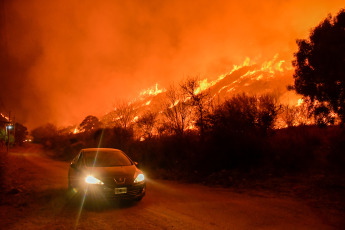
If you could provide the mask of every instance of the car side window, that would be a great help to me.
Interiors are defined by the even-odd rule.
[[[78,168],[83,165],[83,155],[84,154],[80,153],[78,158],[76,164]]]

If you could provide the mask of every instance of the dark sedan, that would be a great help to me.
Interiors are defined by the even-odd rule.
[[[82,149],[76,157],[72,160],[68,174],[68,188],[75,193],[84,194],[87,198],[91,197],[94,199],[128,199],[140,201],[144,197],[146,190],[146,184],[143,172],[136,167],[137,163],[132,161],[125,153],[118,149],[104,148],[90,148],[86,149]]]

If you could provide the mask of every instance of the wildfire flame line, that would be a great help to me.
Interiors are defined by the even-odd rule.
[[[219,93],[224,90],[229,89],[225,92],[230,92],[235,90],[235,84],[239,84],[243,80],[249,78],[252,80],[263,80],[265,76],[267,76],[266,78],[271,78],[275,76],[276,72],[283,72],[287,70],[291,70],[292,66],[287,65],[285,60],[278,60],[278,54],[276,54],[271,61],[266,61],[258,68],[253,70],[249,70],[238,79],[233,81],[231,84],[222,87],[218,92]],[[208,79],[204,79],[200,81],[200,86],[197,90],[196,93],[203,91],[216,84],[227,76],[244,67],[251,66],[255,65],[255,62],[251,61],[249,57],[246,57],[242,65],[233,65],[232,69],[229,73],[221,75],[214,81],[208,82]],[[262,73],[269,73],[268,76]]]
[[[152,87],[148,89],[141,91],[139,95],[142,96],[146,96],[157,95],[161,93],[166,91],[166,89],[162,88],[164,89],[159,89],[158,87],[158,83],[156,83],[155,86]]]
[[[254,80],[256,81],[268,79],[275,77],[276,75],[285,71],[293,69],[292,65],[284,60],[280,59],[277,53],[271,60],[258,64],[252,60],[248,57],[245,58],[242,64],[238,65],[233,65],[231,71],[225,74],[220,75],[216,80],[210,81],[209,79],[205,78],[199,81],[199,87],[195,91],[196,94],[200,93],[210,88],[218,83],[226,77],[232,75],[236,71],[241,69],[244,67],[250,67],[247,72],[243,73],[236,79],[230,83],[224,86],[218,90],[218,95],[223,91],[229,93],[235,92],[238,87],[243,81],[248,80]],[[158,82],[155,85],[147,89],[140,92],[137,98],[127,104],[131,105],[139,101],[142,102],[143,106],[150,106],[153,98],[149,99],[150,96],[155,96],[167,91],[165,88],[159,88]],[[299,106],[304,103],[302,99],[301,99],[292,104]],[[176,106],[180,101],[176,101],[176,102],[170,106],[172,107]],[[74,133],[82,132],[76,128],[75,128],[73,132]],[[134,122],[141,116],[139,115],[134,118],[132,122]],[[115,120],[120,119],[120,117],[114,118],[112,119]],[[248,82],[243,86],[248,86],[249,84]],[[118,110],[114,107],[114,111]],[[189,100],[186,97],[185,100]],[[162,111],[158,112],[162,114]]]

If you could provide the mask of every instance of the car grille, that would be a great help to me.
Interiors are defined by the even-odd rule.
[[[104,181],[105,186],[112,188],[119,187],[127,186],[132,184],[134,180],[133,178],[124,176],[119,176],[117,177],[110,177],[102,178],[103,183]]]
[[[107,198],[111,198],[118,199],[116,198],[123,199],[127,199],[134,198],[138,196],[142,195],[145,184],[143,183],[137,184],[133,184],[134,180],[133,177],[123,176],[117,176],[113,177],[108,177],[102,178],[102,180],[104,184],[102,187],[102,191],[105,197]],[[115,188],[120,188],[123,187],[127,187],[127,193],[123,194],[115,194]]]

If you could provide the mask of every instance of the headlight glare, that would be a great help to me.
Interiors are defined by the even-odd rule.
[[[104,184],[103,182],[96,178],[90,175],[85,178],[85,182],[89,184],[100,184],[100,185]]]
[[[141,174],[137,174],[139,175],[135,178],[134,183],[136,183],[143,182],[145,178],[144,175],[145,174],[139,173]]]

